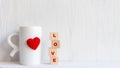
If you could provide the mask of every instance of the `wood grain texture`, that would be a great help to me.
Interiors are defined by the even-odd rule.
[[[120,1],[118,0],[0,0],[0,60],[2,61],[6,60],[10,60],[13,58],[10,58],[9,54],[11,50],[7,43],[7,37],[12,33],[18,31],[19,27],[20,26],[24,25],[31,26],[42,26],[43,28],[43,45],[42,49],[43,53],[42,52],[43,58],[41,59],[45,60],[49,60],[49,56],[47,51],[50,46],[49,33],[52,32],[58,32],[60,37],[59,40],[61,40],[61,47],[58,51],[60,61],[61,60],[72,60],[70,59],[77,61],[77,60],[84,61],[104,61],[108,60],[111,61],[120,60],[120,33]],[[18,56],[17,56],[12,60],[18,60]],[[13,41],[16,42],[18,41]]]

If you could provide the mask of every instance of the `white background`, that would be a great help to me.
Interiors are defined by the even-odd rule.
[[[47,53],[48,51],[47,50],[50,45],[48,42],[50,42],[48,36],[49,38],[49,32],[59,32],[59,38],[61,41],[61,47],[62,48],[58,49],[59,55],[60,60],[64,60],[83,61],[120,61],[120,0],[0,0],[0,61],[7,61],[18,60],[18,55],[17,55],[13,58],[10,57],[9,54],[12,49],[7,43],[7,37],[12,33],[18,31],[19,27],[20,26],[24,25],[31,26],[42,26],[43,28],[43,53],[43,60],[48,60],[49,58]]]

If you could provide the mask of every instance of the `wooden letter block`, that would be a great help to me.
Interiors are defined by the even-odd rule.
[[[57,54],[57,49],[53,48],[50,47],[49,49],[49,53],[50,57],[56,56]]]
[[[53,64],[58,64],[58,57],[56,56],[52,57],[51,56],[51,60],[50,63]]]
[[[55,48],[60,48],[60,41],[58,40],[52,40],[52,47]]]
[[[58,33],[56,32],[51,32],[50,35],[50,39],[53,40],[57,40],[58,38]]]

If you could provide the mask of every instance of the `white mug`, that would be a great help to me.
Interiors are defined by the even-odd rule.
[[[42,28],[38,26],[24,26],[20,27],[20,28],[18,33],[14,33],[9,36],[8,39],[8,43],[13,49],[11,53],[10,54],[11,57],[13,57],[18,50],[19,52],[19,54],[20,58],[19,56],[20,62],[20,64],[27,65],[39,65],[40,64],[41,54],[41,40],[42,32]],[[15,36],[16,35],[20,36],[19,37],[19,45],[18,46],[14,44],[11,40],[11,38]]]

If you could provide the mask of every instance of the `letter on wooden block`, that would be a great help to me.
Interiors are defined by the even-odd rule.
[[[60,48],[60,41],[58,40],[52,40],[52,47],[55,48]]]
[[[50,35],[50,39],[53,40],[57,40],[58,38],[58,33],[56,32],[51,32]]]
[[[52,58],[51,56],[51,64],[58,64],[58,57],[57,56],[53,56]]]
[[[53,48],[50,47],[49,49],[49,53],[50,57],[56,56],[57,54],[57,49]]]

